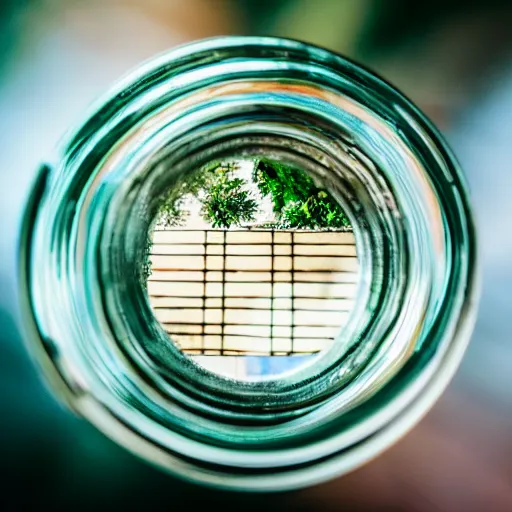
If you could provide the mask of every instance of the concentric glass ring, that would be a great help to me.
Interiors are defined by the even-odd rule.
[[[325,50],[287,39],[234,37],[208,40],[177,48],[150,61],[124,79],[92,109],[86,121],[66,139],[50,165],[45,167],[28,209],[22,239],[22,283],[26,290],[27,337],[57,389],[73,408],[128,449],[182,477],[207,484],[234,489],[267,490],[287,489],[312,484],[348,471],[379,453],[417,422],[444,389],[462,357],[474,319],[476,254],[474,230],[466,189],[456,162],[436,130],[406,98],[378,77],[350,61]],[[360,275],[354,311],[333,345],[308,365],[279,378],[245,382],[230,379],[209,372],[181,353],[154,317],[139,277],[142,251],[163,190],[208,162],[220,159],[264,156],[302,168],[336,197],[351,220],[357,242]]]

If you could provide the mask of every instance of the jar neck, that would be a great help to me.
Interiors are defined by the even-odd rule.
[[[52,175],[34,227],[32,263],[45,271],[32,273],[30,293],[40,332],[56,345],[65,374],[135,430],[151,438],[151,442],[176,451],[172,436],[180,436],[181,450],[193,459],[199,445],[222,447],[202,452],[201,461],[236,466],[235,450],[248,447],[273,454],[267,463],[279,466],[303,461],[312,435],[319,443],[318,456],[326,455],[333,437],[343,446],[364,438],[379,429],[415,398],[453,349],[451,342],[465,317],[474,269],[473,229],[463,186],[454,159],[428,123],[397,91],[356,65],[320,49],[290,41],[228,38],[203,42],[181,48],[150,63],[118,86],[68,142]],[[211,161],[256,158],[263,156],[302,169],[339,201],[354,227],[360,270],[356,304],[348,322],[331,347],[306,366],[278,379],[249,382],[234,381],[206,371],[180,352],[153,315],[139,276],[143,249],[163,191]],[[258,466],[259,455],[252,451],[247,464]],[[294,455],[284,449],[291,446],[298,448]]]

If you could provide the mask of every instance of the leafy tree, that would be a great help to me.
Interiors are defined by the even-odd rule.
[[[350,226],[349,221],[338,202],[324,189],[317,187],[312,179],[304,172],[274,161],[260,160],[255,167],[253,178],[263,196],[270,196],[277,219],[279,227],[286,228],[318,229],[325,228],[341,228]]]
[[[246,182],[240,178],[232,177],[236,166],[231,163],[222,163],[216,162],[179,181],[166,195],[158,212],[158,223],[167,227],[176,227],[184,225],[188,214],[184,208],[186,200],[192,196],[199,200],[202,204],[201,213],[203,219],[215,228],[228,228],[232,226],[239,226],[243,223],[253,221],[259,205],[246,187]]]
[[[186,198],[192,196],[197,197],[201,195],[202,191],[206,190],[213,185],[217,176],[216,171],[222,165],[217,162],[179,180],[171,189],[165,193],[157,216],[157,223],[166,227],[176,227],[183,226],[186,222],[188,214],[185,207]],[[223,165],[227,172],[231,172],[233,168],[232,164]]]
[[[214,228],[228,228],[233,225],[238,226],[245,222],[253,221],[258,208],[258,204],[254,199],[250,197],[250,191],[243,189],[246,184],[244,180],[240,178],[229,178],[227,173],[222,173],[216,181],[207,189],[206,194],[202,202],[201,214],[206,221],[210,222]]]

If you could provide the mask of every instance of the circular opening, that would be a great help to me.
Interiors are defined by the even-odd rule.
[[[320,353],[330,347],[347,321],[356,299],[358,272],[355,239],[349,219],[335,198],[306,172],[271,159],[260,158],[212,162],[182,179],[163,194],[148,238],[142,276],[154,314],[174,344],[197,364],[214,373],[239,380],[275,378],[311,363]]]
[[[320,481],[348,470],[376,455],[413,425],[445,387],[463,353],[474,314],[475,243],[469,205],[456,163],[437,133],[410,102],[382,80],[341,57],[298,42],[266,38],[220,38],[177,49],[146,65],[112,91],[68,142],[48,180],[31,227],[25,232],[22,245],[31,311],[40,335],[37,347],[52,375],[58,374],[74,407],[128,448],[184,477],[222,487],[284,489]],[[318,189],[315,201],[334,199],[349,220],[357,253],[351,256],[358,274],[353,284],[354,300],[341,328],[308,362],[281,373],[239,374],[208,366],[206,354],[201,363],[180,349],[179,333],[169,333],[166,325],[193,325],[178,317],[159,323],[157,272],[193,271],[216,279],[203,280],[199,319],[203,344],[209,328],[226,328],[227,299],[246,297],[227,297],[227,272],[247,272],[248,268],[230,268],[233,258],[247,266],[248,254],[227,254],[245,244],[232,243],[237,236],[260,236],[266,229],[248,227],[255,200],[257,210],[274,195],[262,193],[258,181],[269,185],[309,178]],[[159,238],[162,208],[173,194],[178,194],[164,214],[180,219],[180,192],[205,175],[205,167],[214,177],[212,186],[226,205],[226,187],[233,186],[230,207],[209,208],[202,191],[195,202],[196,221],[203,209],[220,225],[207,226],[202,251],[180,260],[190,265],[193,257],[206,258],[206,265],[197,269],[158,268],[156,248],[176,252],[187,225],[172,227],[173,244]],[[278,319],[276,300],[300,299],[297,293],[276,295],[276,289],[298,291],[297,259],[314,255],[296,255],[297,241],[287,238],[347,235],[341,221],[334,227],[270,229],[270,249],[271,267],[256,270],[270,275],[270,294],[263,298],[274,304],[265,310]],[[270,211],[278,218],[305,213],[292,202]],[[293,168],[291,180],[275,180],[268,172]],[[295,328],[298,304],[292,306],[292,325],[261,324],[266,328]],[[206,322],[206,301],[212,299],[215,322]],[[285,350],[268,357],[292,360]],[[274,351],[271,335],[261,338]],[[277,273],[294,281],[285,281],[276,281]],[[330,219],[343,219],[337,210]]]

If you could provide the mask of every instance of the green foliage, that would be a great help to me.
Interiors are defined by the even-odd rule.
[[[244,180],[233,176],[235,164],[215,162],[182,180],[169,190],[162,203],[158,216],[158,223],[166,227],[178,227],[185,224],[187,217],[185,205],[186,198],[192,196],[198,199],[202,205],[201,212],[203,219],[215,228],[227,228],[254,221],[258,207],[257,202],[251,195]],[[349,221],[339,204],[327,191],[316,186],[313,180],[304,172],[277,162],[263,159],[256,163],[253,178],[262,195],[270,197],[277,220],[277,227],[310,229],[341,228],[349,226]]]
[[[239,178],[229,178],[228,173],[217,171],[218,177],[210,187],[206,191],[206,195],[202,201],[203,205],[201,210],[201,214],[205,220],[211,223],[214,228],[228,228],[232,226],[239,226],[244,222],[249,222],[254,220],[258,205],[256,201],[250,197],[250,192],[244,189],[245,181]]]
[[[213,185],[217,174],[214,172],[221,167],[221,163],[215,163],[178,181],[165,195],[159,208],[157,219],[157,223],[168,228],[183,226],[186,222],[188,214],[184,206],[187,196],[191,196],[198,197],[202,192]],[[232,171],[232,165],[225,166],[228,171]]]
[[[278,220],[279,227],[286,228],[318,229],[347,227],[351,224],[337,201],[325,190],[316,186],[312,179],[304,172],[284,165],[274,161],[260,160],[255,167],[254,178],[262,195],[271,197],[274,212]]]
[[[257,209],[257,202],[250,196],[250,192],[245,188],[246,182],[239,178],[233,178],[234,165],[230,163],[226,164],[215,162],[177,183],[166,195],[159,210],[158,217],[158,223],[167,227],[178,227],[185,224],[187,217],[187,213],[184,207],[186,199],[191,196],[195,197],[202,203],[201,214],[205,221],[210,223],[214,228],[228,228],[232,226],[239,226],[244,222],[250,222],[254,220]]]

